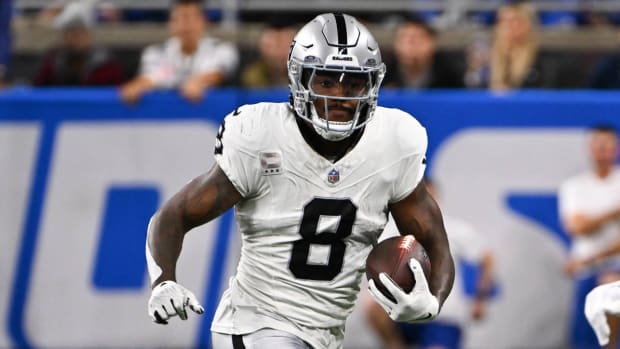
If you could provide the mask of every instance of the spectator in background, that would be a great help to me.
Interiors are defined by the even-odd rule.
[[[260,58],[244,69],[241,75],[241,82],[242,86],[252,88],[281,87],[285,87],[289,84],[287,65],[288,54],[292,42],[297,30],[291,23],[279,16],[271,19],[262,30],[258,43],[258,49]]]
[[[617,44],[618,48],[616,53],[603,58],[596,65],[591,75],[589,86],[596,89],[620,89],[620,29],[617,29]]]
[[[472,321],[482,320],[486,313],[486,302],[492,286],[492,279],[494,260],[493,254],[485,243],[483,237],[468,223],[458,218],[443,214],[444,222],[451,251],[455,260],[455,279],[452,292],[446,301],[439,315],[433,322],[418,324],[393,322],[383,310],[372,298],[365,303],[368,323],[373,328],[386,349],[403,349],[413,346],[422,349],[457,349],[463,347],[464,337],[467,325]],[[468,299],[462,278],[462,261],[480,266],[480,271],[476,286],[476,296],[472,299]],[[379,240],[399,235],[398,231],[391,218]],[[437,189],[431,180],[425,179],[427,190],[439,203]]]
[[[53,25],[54,20],[61,14],[66,7],[73,2],[70,0],[51,0],[46,2],[45,6],[43,7],[37,12],[36,17],[38,24],[45,26]],[[90,6],[96,0],[82,0],[83,5],[88,1]],[[72,0],[77,2],[80,0]]]
[[[36,15],[37,21],[39,25],[46,26],[53,22],[58,15],[64,10],[66,6],[72,3],[79,3],[81,8],[90,12],[99,23],[119,23],[123,18],[123,9],[114,2],[114,0],[50,0],[45,5]]]
[[[140,72],[138,76],[121,88],[121,98],[128,103],[133,103],[137,101],[147,92],[157,88],[178,88],[183,96],[191,101],[199,101],[207,88],[223,84],[230,78],[237,67],[239,58],[236,47],[231,43],[205,36],[205,30],[208,24],[202,8],[202,0],[176,0],[171,10],[168,26],[172,37],[162,44],[147,47],[142,54]]]
[[[107,49],[95,43],[92,30],[94,25],[94,16],[93,9],[89,2],[74,1],[65,6],[63,10],[54,20],[53,26],[61,32],[61,43],[44,56],[33,83],[37,86],[94,86],[117,85],[123,82],[123,70],[121,65],[114,60]]]
[[[465,51],[465,62],[464,83],[467,88],[475,89],[488,87],[490,79],[490,46],[486,38],[480,36],[476,36],[473,41],[466,46]]]
[[[429,88],[456,88],[463,87],[462,73],[458,71],[454,64],[437,53],[436,32],[424,22],[415,16],[410,16],[397,28],[393,44],[393,50],[396,60],[388,67],[384,84],[389,87],[412,88],[422,89]]]
[[[11,32],[10,28],[12,9],[12,0],[0,1],[0,89],[8,83],[8,68],[11,44]]]
[[[592,348],[597,346],[597,340],[594,333],[588,324],[583,312],[586,294],[600,283],[619,279],[618,274],[620,270],[620,254],[605,255],[601,253],[620,239],[620,169],[615,164],[618,154],[618,137],[614,127],[603,125],[592,128],[589,142],[589,151],[593,169],[569,179],[562,184],[559,191],[559,212],[564,229],[573,237],[569,260],[566,266],[567,271],[575,276],[576,285],[575,290],[574,310],[571,328],[571,342],[573,348]],[[612,343],[616,342],[617,323],[612,325],[613,332]]]
[[[491,90],[503,90],[527,87],[536,87],[542,85],[542,73],[537,61],[539,48],[537,33],[537,18],[534,8],[528,3],[519,2],[503,5],[498,9],[497,20],[494,30],[494,37],[491,56]]]
[[[574,56],[562,54],[543,53],[539,52],[538,31],[538,21],[536,12],[530,3],[522,1],[502,5],[498,10],[491,53],[491,74],[490,89],[497,91],[525,88],[576,88],[580,86],[583,80],[578,60]]]

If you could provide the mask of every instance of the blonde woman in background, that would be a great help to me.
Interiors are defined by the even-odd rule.
[[[537,33],[538,22],[535,11],[531,4],[524,2],[502,5],[498,10],[491,55],[491,90],[503,90],[527,87],[536,87],[541,85],[542,77],[541,71],[537,66],[539,47]]]

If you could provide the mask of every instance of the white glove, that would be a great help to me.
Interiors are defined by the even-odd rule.
[[[369,280],[369,291],[390,317],[392,320],[400,322],[424,322],[429,321],[436,317],[439,311],[439,303],[437,298],[431,294],[427,281],[422,268],[420,264],[417,260],[412,258],[408,264],[413,273],[416,282],[411,292],[407,294],[384,273],[379,274],[380,281],[387,289],[397,302],[395,303],[382,294],[376,286],[373,279]]]
[[[589,292],[586,298],[585,307],[584,311],[587,319],[594,331],[601,346],[607,345],[609,341],[610,329],[607,321],[606,314],[620,316],[620,281],[619,281],[598,286]]]
[[[173,281],[168,280],[160,283],[153,289],[148,304],[148,312],[155,323],[162,324],[167,324],[170,317],[178,315],[183,320],[187,320],[188,317],[186,307],[198,314],[204,314],[204,308],[201,306],[193,293],[182,286]]]

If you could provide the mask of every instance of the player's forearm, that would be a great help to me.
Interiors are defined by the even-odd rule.
[[[171,280],[176,281],[176,263],[180,254],[182,246],[184,234],[183,224],[180,222],[179,215],[174,212],[174,208],[169,206],[165,206],[153,216],[149,225],[147,240],[147,257],[151,286],[153,287],[165,280]]]
[[[454,282],[455,271],[454,266],[454,262],[447,244],[439,243],[432,244],[427,250],[431,263],[430,289],[432,294],[436,296],[439,302],[441,307],[450,293]]]
[[[450,251],[442,216],[438,207],[434,201],[429,202],[429,208],[424,215],[420,216],[420,227],[427,227],[416,234],[416,239],[426,248],[431,264],[431,273],[429,281],[430,292],[437,298],[441,307],[447,298],[453,286],[455,272],[453,259]]]
[[[431,264],[431,272],[429,285],[431,293],[437,298],[441,306],[451,291],[454,280],[454,264],[450,250],[440,208],[426,189],[425,185],[421,182],[407,198],[390,206],[390,210],[401,235],[412,234],[422,245],[427,251]]]
[[[431,274],[429,286],[432,294],[436,296],[441,307],[447,298],[453,286],[455,274],[454,263],[449,246],[447,235],[443,221],[443,216],[439,207],[430,194],[424,188],[417,206],[421,210],[418,214],[418,222],[421,233],[418,233],[416,237],[427,250],[431,264]]]
[[[175,270],[177,260],[180,254],[185,234],[193,228],[211,221],[235,205],[242,197],[218,166],[214,165],[210,171],[194,179],[188,183],[176,194],[169,200],[162,207],[153,217],[149,225],[148,238],[147,261],[149,261],[149,271],[153,286],[164,280],[176,280]]]

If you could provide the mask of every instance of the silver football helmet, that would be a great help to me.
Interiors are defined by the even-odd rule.
[[[342,140],[370,121],[376,108],[379,88],[385,74],[385,65],[382,61],[378,43],[366,27],[353,17],[345,14],[335,13],[320,14],[300,30],[295,37],[291,45],[288,61],[288,72],[293,106],[298,116],[310,122],[318,134],[330,141]],[[330,120],[329,114],[328,100],[353,100],[358,101],[352,120],[346,122],[342,121]],[[314,101],[324,98],[324,117],[319,116]],[[335,95],[329,92],[337,85],[340,92]],[[344,86],[344,91],[340,85]]]

